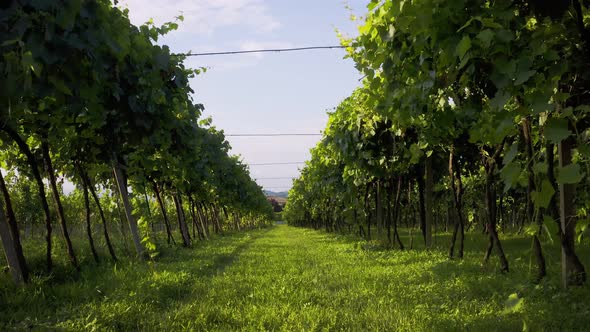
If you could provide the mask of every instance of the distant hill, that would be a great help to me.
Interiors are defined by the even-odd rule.
[[[273,197],[278,197],[287,198],[288,196],[288,191],[277,192],[266,190],[264,190],[264,194],[268,197],[272,196]]]

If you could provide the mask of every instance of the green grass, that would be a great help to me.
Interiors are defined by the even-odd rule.
[[[551,275],[539,286],[530,282],[529,257],[530,240],[512,236],[504,236],[511,267],[511,273],[499,274],[495,258],[486,266],[480,265],[485,245],[483,235],[469,234],[465,260],[449,261],[446,256],[447,235],[437,235],[438,250],[381,250],[379,246],[349,237],[281,225],[266,229],[217,237],[206,243],[198,243],[192,249],[166,248],[156,263],[121,262],[116,267],[107,262],[95,267],[88,263],[80,274],[64,273],[67,277],[48,279],[36,277],[28,287],[14,289],[7,274],[0,276],[0,329],[131,330],[374,330],[429,331],[435,330],[520,331],[526,323],[528,330],[587,330],[590,326],[590,290],[588,286],[564,292],[559,288],[558,271],[559,248],[552,246],[545,247]],[[522,300],[519,306],[507,308],[506,300],[515,292]],[[581,250],[583,258],[589,258],[587,245]],[[417,235],[414,240],[415,247],[422,244]]]

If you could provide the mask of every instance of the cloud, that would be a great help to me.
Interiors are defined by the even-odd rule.
[[[179,30],[202,35],[210,35],[220,28],[234,26],[244,26],[256,32],[264,33],[273,31],[281,26],[280,22],[270,14],[268,7],[263,0],[178,0],[174,1],[166,0],[152,0],[148,2],[144,0],[121,0],[119,6],[123,8],[129,8],[129,14],[131,21],[135,24],[141,24],[152,18],[157,25],[172,20],[177,16],[182,14],[186,20],[180,26]]]
[[[291,47],[291,43],[279,41],[273,41],[257,40],[255,36],[253,40],[244,40],[236,39],[234,34],[227,35],[221,30],[225,28],[239,29],[246,35],[253,35],[266,36],[282,26],[279,22],[271,13],[267,0],[151,0],[121,0],[118,5],[123,8],[128,8],[131,21],[137,25],[152,19],[156,25],[171,21],[180,15],[184,16],[184,22],[180,23],[178,31],[162,38],[159,42],[173,46],[174,51],[181,52],[190,51],[194,53]],[[242,55],[211,57],[192,57],[187,59],[187,65],[194,68],[204,66],[208,67],[215,71],[230,71],[243,68],[256,66],[264,56],[263,54],[248,54]],[[214,38],[215,44],[211,44],[210,38]],[[195,41],[199,43],[191,46]]]

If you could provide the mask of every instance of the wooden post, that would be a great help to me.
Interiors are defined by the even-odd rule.
[[[116,161],[113,167],[116,182],[120,195],[122,199],[125,212],[126,218],[128,222],[137,254],[140,259],[144,259],[144,250],[140,237],[137,222],[132,214],[132,209],[128,193],[126,184],[123,177],[123,173]]]
[[[426,157],[425,174],[425,197],[424,201],[425,209],[425,246],[429,249],[432,245],[432,234],[433,212],[433,185],[432,162],[432,156]]]
[[[4,212],[4,205],[0,200],[0,238],[2,242],[7,262],[14,281],[17,284],[22,284],[26,282],[25,277],[23,274],[23,268],[22,268],[19,260],[15,243],[12,238]]]
[[[562,266],[562,287],[567,288],[570,283],[569,280],[569,276],[574,270],[568,259],[568,255],[566,253],[567,242],[574,238],[576,222],[575,215],[576,215],[574,203],[575,195],[575,184],[559,184],[560,216],[560,224],[562,235],[562,246],[561,250]],[[568,139],[558,143],[559,163],[560,169],[570,164],[571,164],[571,143]]]

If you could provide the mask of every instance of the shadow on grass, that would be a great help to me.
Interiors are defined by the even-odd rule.
[[[272,227],[268,227],[255,233],[240,233],[240,238],[247,238],[247,240],[237,246],[227,253],[214,253],[215,257],[207,270],[200,273],[203,277],[211,277],[217,274],[223,273],[225,269],[232,265],[240,255],[243,252],[250,248],[254,242],[272,229]],[[207,259],[201,252],[195,256],[204,260]],[[234,237],[230,235],[225,241],[232,242]],[[199,248],[195,248],[194,250],[199,250]]]
[[[34,257],[31,262],[40,263],[31,283],[23,288],[14,288],[8,275],[0,275],[0,330],[11,329],[56,328],[63,322],[89,319],[93,316],[98,316],[108,327],[126,329],[139,326],[143,323],[146,308],[158,309],[154,312],[164,313],[174,309],[171,304],[177,305],[194,300],[195,295],[203,296],[207,290],[202,287],[191,289],[192,283],[208,284],[210,280],[233,264],[242,252],[246,251],[256,240],[273,228],[215,236],[209,241],[195,242],[192,248],[165,247],[156,261],[140,262],[125,257],[115,265],[102,256],[103,262],[97,265],[82,253],[82,271],[78,273],[68,266],[67,262],[58,259],[52,275],[48,276],[39,272],[44,270],[43,257]],[[134,316],[130,313],[133,309],[137,311]],[[117,309],[124,306],[125,310]],[[82,242],[78,248],[82,248]]]

